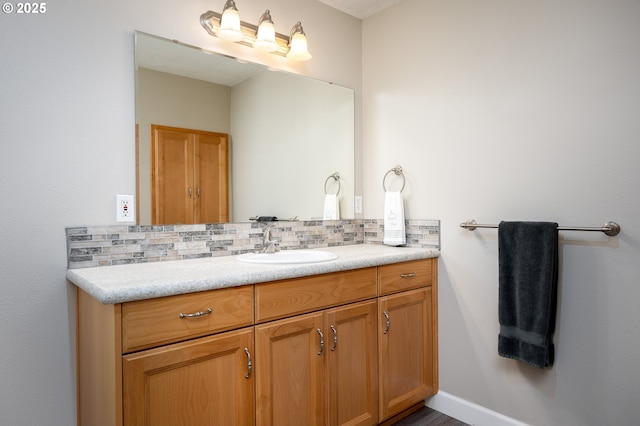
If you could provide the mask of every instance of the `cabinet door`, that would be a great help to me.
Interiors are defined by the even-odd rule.
[[[328,357],[327,384],[328,417],[330,425],[344,425],[357,426],[374,425],[378,423],[378,374],[377,351],[377,303],[375,300],[353,304],[330,310],[326,313],[326,344],[325,349]]]
[[[256,326],[256,425],[261,426],[272,425],[277,426],[324,425],[324,394],[323,367],[324,351],[328,350],[327,337],[322,335],[323,313],[314,313],[276,321]]]
[[[252,327],[128,355],[123,357],[124,426],[148,425],[152,426],[207,425],[254,425],[254,380],[249,361],[253,351],[253,329]]]
[[[380,367],[380,420],[386,419],[423,400],[435,392],[435,371],[433,350],[432,291],[431,286],[388,296],[379,299],[378,314],[379,329],[378,336]]]

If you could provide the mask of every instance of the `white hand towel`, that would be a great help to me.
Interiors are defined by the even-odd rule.
[[[384,234],[383,243],[387,245],[394,246],[404,245],[406,244],[404,211],[403,200],[401,192],[385,192],[384,217]]]
[[[326,194],[324,202],[324,209],[323,220],[340,220],[339,207],[339,203],[338,199],[337,194]]]

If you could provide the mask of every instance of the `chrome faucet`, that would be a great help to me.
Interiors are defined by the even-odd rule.
[[[280,249],[277,241],[272,240],[272,226],[266,226],[263,235],[263,248],[262,253],[274,253],[280,251]]]

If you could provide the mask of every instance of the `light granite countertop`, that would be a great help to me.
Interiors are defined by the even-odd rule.
[[[440,256],[438,249],[399,247],[392,247],[374,244],[361,244],[314,249],[333,252],[339,256],[336,260],[316,263],[296,264],[251,264],[238,261],[236,256],[230,256],[100,267],[69,269],[66,275],[68,280],[104,304],[111,304],[202,291],[335,272]]]

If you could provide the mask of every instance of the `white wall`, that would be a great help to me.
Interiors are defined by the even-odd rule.
[[[640,2],[636,0],[549,0],[530,2],[495,0],[473,1],[406,0],[363,22],[364,201],[366,217],[381,217],[383,198],[380,182],[385,172],[396,164],[403,165],[407,179],[406,210],[410,218],[436,218],[442,221],[442,251],[439,281],[440,390],[516,419],[534,425],[636,425],[640,414],[640,289],[638,278],[640,274],[640,67]],[[457,226],[471,217],[482,223],[496,223],[501,220],[549,220],[568,225],[598,226],[606,220],[619,221],[623,232],[615,239],[597,233],[561,232],[561,261],[555,366],[543,371],[497,356],[497,230],[466,231]]]
[[[3,55],[0,70],[0,172],[0,197],[2,204],[0,211],[0,409],[3,425],[72,425],[76,418],[75,381],[75,289],[65,281],[66,261],[64,226],[115,223],[115,194],[135,192],[133,30],[139,30],[197,45],[314,77],[356,89],[356,107],[360,109],[361,61],[361,22],[336,11],[314,0],[269,0],[268,5],[279,32],[287,33],[296,21],[302,20],[314,58],[310,62],[294,65],[274,55],[258,54],[243,46],[225,44],[209,36],[199,24],[199,15],[209,9],[221,9],[223,1],[115,1],[103,2],[72,1],[47,3],[47,13],[37,16],[0,14],[0,51]],[[256,23],[265,6],[264,1],[243,0],[238,6],[243,20]]]

